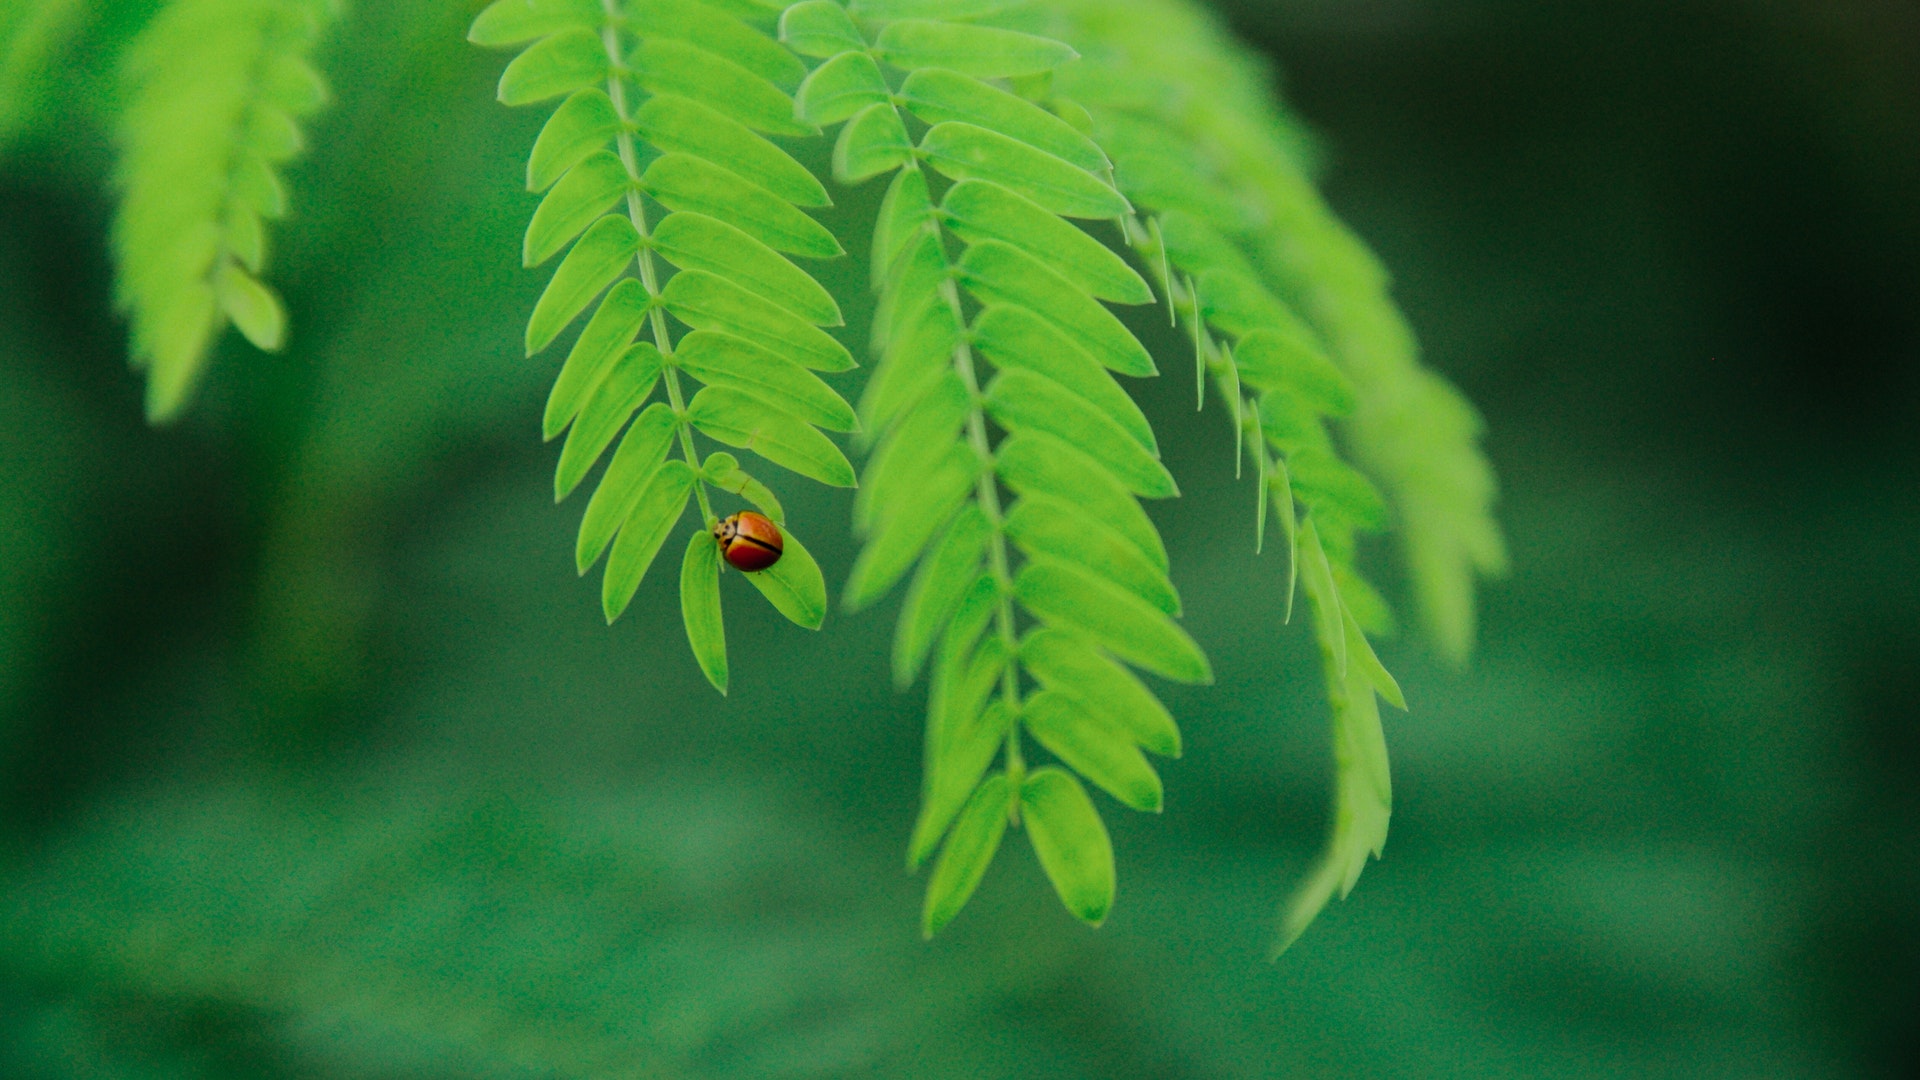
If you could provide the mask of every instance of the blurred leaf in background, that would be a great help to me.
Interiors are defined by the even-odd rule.
[[[80,5],[0,163],[0,1073],[10,1077],[1081,1076],[1907,1077],[1920,1068],[1920,736],[1920,304],[1920,15],[1900,3],[1433,5],[1293,0],[1223,10],[1283,65],[1294,106],[1318,128],[1334,204],[1379,249],[1432,361],[1487,413],[1515,569],[1486,605],[1481,656],[1462,674],[1404,643],[1383,650],[1415,708],[1390,720],[1398,801],[1388,857],[1277,966],[1264,962],[1274,898],[1305,866],[1321,830],[1329,763],[1304,629],[1241,599],[1281,590],[1239,529],[1243,492],[1179,378],[1141,396],[1186,498],[1159,519],[1194,633],[1215,661],[1216,687],[1167,693],[1187,738],[1157,821],[1114,820],[1123,900],[1098,933],[1058,910],[1032,858],[1003,858],[943,938],[920,944],[918,885],[897,871],[918,788],[919,702],[889,690],[886,607],[807,633],[774,618],[728,624],[735,648],[757,658],[716,701],[670,621],[602,622],[595,583],[574,576],[571,517],[552,511],[538,426],[546,376],[514,347],[539,282],[517,270],[531,124],[492,105],[493,65],[461,40],[474,5],[361,5],[323,57],[339,96],[289,180],[300,210],[281,230],[276,279],[302,329],[282,357],[218,349],[200,408],[175,430],[147,429],[106,269],[113,83],[102,75],[153,4]],[[788,501],[831,583],[847,576],[849,497],[804,488]],[[646,581],[636,610],[672,610],[671,574]],[[1151,313],[1134,326],[1156,352],[1182,346]],[[52,18],[56,5],[13,5],[0,29]],[[835,229],[871,213],[862,190],[831,212]]]

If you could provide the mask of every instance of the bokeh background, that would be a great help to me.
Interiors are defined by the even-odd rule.
[[[539,121],[490,102],[500,61],[460,40],[472,4],[363,4],[326,55],[340,101],[317,126],[276,262],[296,323],[292,350],[267,358],[229,341],[199,408],[177,429],[145,428],[106,265],[114,57],[153,3],[98,4],[55,80],[26,94],[0,149],[0,1076],[27,1078],[719,1076],[1082,1077],[1907,1077],[1920,1075],[1920,10],[1905,0],[1275,0],[1223,4],[1224,15],[1281,66],[1289,99],[1320,133],[1329,198],[1391,265],[1428,356],[1485,410],[1515,569],[1486,592],[1483,643],[1471,669],[1450,671],[1413,640],[1384,648],[1414,707],[1388,720],[1398,799],[1387,856],[1276,965],[1264,960],[1277,906],[1322,839],[1331,762],[1305,628],[1281,624],[1276,562],[1253,558],[1218,412],[1194,416],[1179,378],[1143,390],[1187,499],[1155,509],[1218,687],[1166,692],[1188,735],[1160,818],[1111,815],[1122,870],[1118,910],[1097,933],[1071,922],[1019,842],[1009,844],[968,912],[935,943],[917,940],[919,881],[899,868],[916,798],[921,701],[887,686],[888,608],[796,631],[738,587],[728,594],[736,687],[725,701],[704,686],[676,625],[670,576],[656,573],[612,631],[569,564],[579,505],[553,509],[537,419],[551,365],[518,357],[518,324],[541,284],[514,264],[526,213],[518,165]],[[851,562],[847,498],[792,484],[789,508],[834,582]]]

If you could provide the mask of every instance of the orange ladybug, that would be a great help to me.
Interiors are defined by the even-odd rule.
[[[766,570],[779,560],[783,552],[783,537],[777,525],[764,515],[750,511],[743,511],[716,522],[712,531],[722,555],[728,564],[745,573]]]

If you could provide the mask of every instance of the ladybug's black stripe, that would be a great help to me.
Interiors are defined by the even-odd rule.
[[[735,536],[735,542],[750,544],[770,553],[779,554],[781,549],[756,538],[747,536]]]

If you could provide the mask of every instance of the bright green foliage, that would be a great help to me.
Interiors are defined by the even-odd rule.
[[[32,3],[16,2],[0,7],[0,146],[28,126],[42,107],[42,88],[48,80],[49,68],[57,61],[63,45],[82,28],[90,13],[85,0],[36,0]]]
[[[267,262],[266,223],[286,215],[289,201],[280,171],[305,148],[300,122],[327,101],[327,85],[308,60],[320,33],[339,14],[335,0],[173,0],[145,31],[126,64],[133,92],[122,127],[123,152],[117,179],[123,196],[114,230],[119,302],[131,320],[131,359],[147,371],[146,412],[155,423],[171,420],[188,404],[222,330],[231,323],[260,350],[277,351],[285,343],[287,318],[282,302],[259,278]]]
[[[924,927],[932,935],[954,917],[978,883],[1008,823],[1021,824],[1067,909],[1096,926],[1112,905],[1115,870],[1106,831],[1080,783],[1059,767],[1026,770],[1027,736],[1127,807],[1158,811],[1163,787],[1141,749],[1176,754],[1180,743],[1170,715],[1119,662],[1183,682],[1211,680],[1202,651],[1172,619],[1181,611],[1160,542],[1136,500],[1177,495],[1148,423],[1111,374],[1152,375],[1153,359],[1104,303],[1151,303],[1146,281],[1075,221],[1117,221],[1130,211],[1098,146],[997,79],[1050,73],[1076,56],[1057,39],[980,24],[924,18],[936,8],[855,7],[852,17],[817,0],[792,7],[782,18],[783,40],[820,61],[801,86],[800,113],[821,124],[845,122],[836,140],[836,179],[849,184],[893,172],[875,231],[873,262],[879,301],[871,340],[881,361],[860,406],[872,450],[856,515],[866,544],[845,589],[848,606],[866,606],[913,572],[895,643],[895,678],[908,684],[931,657],[924,802],[909,848],[913,866],[940,850],[929,882]]]
[[[1150,757],[1180,754],[1179,727],[1137,672],[1184,683],[1211,682],[1210,662],[1185,630],[1164,544],[1140,502],[1179,495],[1150,422],[1116,376],[1154,377],[1161,366],[1115,311],[1163,300],[1191,337],[1200,403],[1210,381],[1226,406],[1236,463],[1255,483],[1254,549],[1273,531],[1289,566],[1284,610],[1304,591],[1324,659],[1340,778],[1327,860],[1286,910],[1283,946],[1382,849],[1392,801],[1378,699],[1406,706],[1368,638],[1392,629],[1389,606],[1358,569],[1362,536],[1399,529],[1423,619],[1443,652],[1463,657],[1471,638],[1473,582],[1503,561],[1472,409],[1418,361],[1381,269],[1317,198],[1265,76],[1182,0],[852,0],[495,0],[470,24],[473,43],[517,51],[498,79],[501,103],[552,108],[525,165],[533,208],[520,257],[549,275],[524,329],[525,353],[556,357],[541,432],[559,440],[555,500],[589,489],[574,553],[581,575],[604,558],[601,608],[609,623],[623,613],[688,512],[699,508],[680,563],[681,616],[697,665],[722,694],[730,681],[720,584],[727,567],[709,533],[732,498],[787,526],[781,501],[734,450],[829,486],[856,487],[855,469],[834,438],[851,433],[867,454],[853,513],[862,548],[843,593],[859,609],[907,581],[892,669],[903,688],[929,672],[925,780],[907,861],[932,859],[923,929],[934,934],[962,911],[1011,827],[1022,829],[1066,908],[1097,925],[1114,902],[1115,860],[1094,798],[1157,813],[1166,795]],[[287,316],[262,279],[266,222],[286,210],[279,168],[303,148],[298,122],[325,101],[324,85],[307,60],[334,0],[172,0],[132,54],[119,227],[120,286],[155,420],[178,413],[228,323],[264,349],[284,342]],[[873,372],[856,409],[824,378],[857,366],[837,335],[842,303],[808,267],[844,254],[842,240],[812,212],[832,205],[826,187],[794,154],[810,140],[840,185],[885,184],[871,238]],[[44,65],[79,5],[53,4],[0,18],[0,137],[33,65]],[[783,559],[748,579],[779,614],[808,629],[823,625],[829,590],[814,556],[789,532]]]
[[[808,171],[766,136],[811,134],[790,97],[807,69],[760,26],[714,6],[656,0],[498,0],[476,18],[469,38],[486,47],[523,47],[501,76],[498,98],[511,106],[560,101],[531,151],[528,189],[545,193],[527,230],[522,261],[533,268],[566,251],[527,323],[528,356],[540,353],[591,310],[557,375],[542,427],[548,440],[568,432],[556,474],[556,497],[565,499],[619,440],[582,520],[576,554],[581,574],[609,551],[601,600],[609,622],[623,612],[692,497],[702,519],[688,543],[681,573],[682,620],[700,668],[723,694],[729,681],[719,582],[723,565],[707,532],[717,519],[709,488],[740,497],[785,524],[777,499],[728,452],[699,456],[696,433],[829,485],[853,486],[853,467],[819,428],[842,432],[858,427],[854,410],[813,371],[839,372],[854,366],[848,351],[819,328],[842,323],[838,304],[794,259],[826,259],[843,254],[837,239],[802,209],[828,205],[825,191]],[[749,578],[781,614],[817,630],[825,615],[825,583],[811,554],[790,536],[781,562]]]
[[[1385,839],[1392,799],[1375,694],[1405,708],[1399,688],[1375,656],[1365,633],[1392,629],[1388,607],[1356,567],[1356,537],[1399,525],[1424,620],[1441,651],[1462,658],[1470,644],[1473,578],[1502,566],[1501,542],[1489,510],[1494,491],[1470,407],[1438,377],[1418,365],[1411,336],[1387,294],[1387,278],[1362,245],[1329,213],[1290,148],[1265,73],[1235,52],[1204,17],[1169,0],[1058,3],[1058,29],[1088,60],[1062,73],[1052,105],[1061,117],[1084,117],[1096,139],[1115,159],[1117,184],[1143,214],[1125,222],[1125,234],[1193,334],[1202,401],[1208,375],[1228,406],[1237,462],[1252,461],[1256,491],[1255,547],[1264,546],[1269,506],[1280,521],[1289,569],[1288,612],[1295,580],[1304,583],[1326,663],[1338,771],[1333,828],[1324,862],[1286,908],[1278,948],[1292,943],[1335,892],[1344,896]]]

